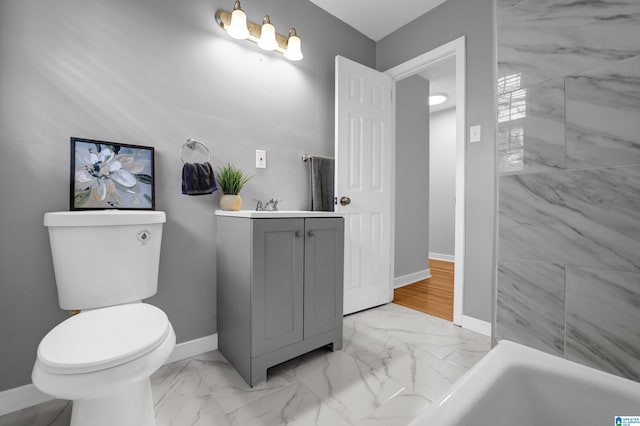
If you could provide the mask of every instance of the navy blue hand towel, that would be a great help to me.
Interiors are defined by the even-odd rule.
[[[201,195],[210,194],[217,190],[217,186],[212,166],[207,162],[203,163],[184,163],[182,171],[182,194],[191,195]]]

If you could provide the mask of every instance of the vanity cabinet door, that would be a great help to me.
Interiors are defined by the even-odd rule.
[[[252,356],[258,356],[303,340],[304,254],[304,218],[286,218],[284,219],[253,219],[252,285],[251,292]]]
[[[305,223],[305,257],[304,330],[304,338],[306,339],[342,326],[343,310],[343,267],[344,245],[344,227],[342,218],[306,218]]]

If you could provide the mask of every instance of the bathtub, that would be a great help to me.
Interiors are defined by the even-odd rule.
[[[508,341],[502,341],[457,381],[441,399],[428,408],[412,422],[412,426],[487,426],[616,425],[615,417],[626,416],[623,425],[640,425],[640,383],[625,379]]]

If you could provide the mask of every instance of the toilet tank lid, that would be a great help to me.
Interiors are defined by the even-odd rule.
[[[159,211],[127,210],[93,210],[89,211],[77,211],[47,212],[44,216],[44,225],[48,227],[72,227],[95,226],[108,226],[131,225],[162,223],[166,222],[166,217],[165,212]]]

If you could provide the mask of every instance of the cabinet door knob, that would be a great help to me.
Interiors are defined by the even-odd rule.
[[[302,237],[302,232],[300,231],[296,231],[295,234],[296,237],[298,238]]]
[[[308,231],[308,236],[312,237],[316,234],[315,233],[314,231]]]
[[[342,196],[340,199],[340,203],[342,206],[346,206],[350,204],[351,203],[351,199],[350,198],[346,196]]]

